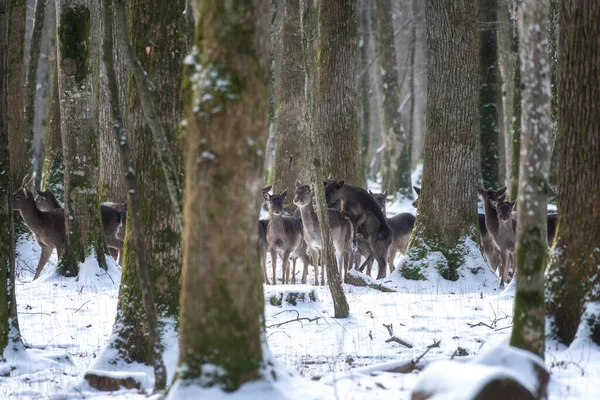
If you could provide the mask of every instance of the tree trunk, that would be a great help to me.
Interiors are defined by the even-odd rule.
[[[268,16],[267,3],[263,1],[243,2],[196,1],[192,4],[200,18],[196,23],[195,47],[185,60],[190,72],[184,82],[187,131],[184,266],[181,301],[180,380],[169,393],[169,398],[180,398],[179,389],[189,391],[189,385],[208,387],[216,386],[226,391],[236,391],[243,383],[260,378],[264,362],[264,303],[258,237],[256,228],[262,184],[263,152],[267,132]]]
[[[65,220],[67,235],[65,251],[59,263],[58,272],[66,276],[76,276],[79,272],[79,262],[83,262],[89,255],[94,255],[100,267],[106,269],[105,255],[108,254],[100,213],[98,197],[98,134],[94,111],[94,80],[92,75],[93,61],[90,49],[92,40],[92,15],[87,0],[61,0],[57,2],[58,75],[62,139],[65,170]]]
[[[8,34],[6,53],[6,72],[8,103],[8,110],[7,114],[9,142],[10,163],[13,182],[20,184],[25,176],[31,173],[31,139],[26,132],[24,108],[25,110],[25,33],[27,4],[26,0],[8,0],[9,13]]]
[[[160,336],[162,347],[173,346],[164,336],[175,330],[178,318],[182,256],[179,222],[172,204],[161,163],[157,159],[156,146],[143,109],[138,86],[132,80],[128,95],[129,101],[127,126],[128,130],[129,151],[136,173],[136,196],[140,199],[141,231],[147,242],[145,254],[160,324]],[[178,141],[178,127],[182,116],[181,85],[187,37],[187,25],[181,10],[185,9],[185,1],[150,3],[140,0],[130,2],[129,26],[131,47],[145,72],[153,90],[153,101],[156,111],[155,117],[165,130],[169,143],[168,151],[172,152],[175,162],[175,173],[182,175],[182,151]],[[143,293],[138,276],[138,260],[135,252],[137,236],[133,235],[132,224],[128,223],[126,228],[125,249],[117,315],[109,347],[118,351],[109,350],[99,358],[113,362],[120,360],[129,363],[154,364],[156,355],[142,297]],[[118,34],[119,48],[122,55],[127,52],[128,38],[125,31],[119,22]],[[117,2],[119,10],[124,6]]]
[[[33,141],[35,129],[35,102],[38,89],[37,79],[38,73],[38,67],[40,59],[40,52],[41,48],[46,6],[46,0],[36,0],[35,5],[35,9],[33,25],[29,47],[29,61],[27,69],[25,93],[25,128],[26,136]],[[37,160],[33,163],[36,167],[40,162],[39,158],[39,154],[35,154]],[[35,176],[36,182],[41,182],[41,176]],[[40,187],[36,183],[35,187]]]
[[[496,0],[481,0],[480,7],[480,16],[483,26],[481,33],[480,58],[480,101],[481,151],[481,171],[484,188],[496,188],[500,186],[499,175],[499,136],[497,103],[498,81],[498,73],[496,31],[495,25],[498,5]]]
[[[0,178],[0,366],[7,361],[5,354],[10,353],[12,359],[18,359],[14,352],[24,350],[22,345],[18,322],[15,292],[15,236],[13,223],[12,194],[14,187],[11,181],[11,173],[1,173]],[[8,95],[6,61],[8,57],[7,48],[7,34],[9,22],[8,5],[9,0],[0,0],[0,171],[10,172],[9,140],[7,119],[8,105]]]
[[[402,126],[400,109],[400,87],[399,82],[392,14],[392,0],[380,0],[377,4],[376,9],[377,27],[379,39],[379,59],[383,83],[383,128],[386,145],[384,157],[384,165],[383,188],[394,194],[399,193],[402,197],[412,198],[412,191],[410,175],[410,166],[411,156],[408,136],[409,132]]]
[[[558,170],[557,169],[558,160],[556,148],[556,142],[558,134],[558,60],[559,56],[558,51],[559,6],[560,8],[559,0],[550,0],[549,10],[548,35],[550,62],[551,89],[552,91],[552,110],[551,115],[552,119],[551,154],[549,182],[552,186],[556,187]],[[548,193],[549,201],[556,203],[556,195],[553,191]]]
[[[428,0],[426,4],[428,44],[428,72],[427,133],[425,141],[422,193],[419,202],[419,210],[408,251],[408,258],[401,268],[402,275],[410,279],[423,279],[422,269],[432,264],[426,255],[438,251],[447,259],[443,264],[438,262],[437,271],[446,279],[455,280],[459,278],[458,269],[465,264],[466,257],[475,247],[471,242],[479,243],[475,189],[479,173],[479,65],[478,61],[479,41],[477,0],[467,0],[451,2],[437,0]],[[480,250],[469,256],[481,260],[477,272],[486,264]]]
[[[504,144],[504,175],[507,181],[510,175],[513,120],[513,107],[514,85],[515,81],[514,74],[514,54],[512,49],[513,27],[512,28],[513,21],[510,14],[509,9],[510,0],[499,0],[497,10],[497,27],[498,63],[501,77],[502,93],[502,121]],[[506,181],[503,178],[502,182]]]
[[[427,95],[427,72],[428,68],[427,63],[427,42],[426,38],[427,32],[427,24],[425,16],[424,3],[420,0],[413,0],[413,11],[415,28],[415,56],[413,68],[414,72],[414,114],[412,136],[412,164],[414,168],[422,159],[425,134]]]
[[[326,140],[332,140],[340,131],[331,131],[333,126],[338,124],[337,120],[329,120],[323,117],[325,110],[333,108],[333,104],[325,101],[332,101],[323,96],[322,90],[331,91],[331,85],[343,85],[344,76],[331,74],[335,67],[336,59],[327,59],[328,53],[324,53],[320,60],[317,56],[319,50],[324,49],[325,43],[344,43],[344,37],[336,37],[335,31],[347,36],[346,42],[353,34],[339,30],[340,21],[355,21],[356,7],[350,2],[342,2],[331,8],[333,3],[321,0],[313,1],[309,0],[301,2],[302,11],[301,30],[303,45],[303,53],[306,76],[306,87],[303,112],[304,120],[308,122],[307,130],[310,142],[311,156],[310,172],[316,196],[317,214],[322,241],[321,262],[327,272],[327,279],[334,306],[334,318],[346,318],[349,314],[349,307],[341,285],[341,280],[333,245],[324,189],[322,182],[329,173],[339,176],[339,171],[350,171],[353,166],[350,154],[346,162],[351,165],[330,166],[330,171],[326,172],[324,159],[328,156],[323,153],[336,151],[335,147],[327,147]],[[337,112],[337,118],[347,121],[352,118]],[[356,113],[356,108],[344,106],[346,112]],[[330,160],[340,161],[335,156],[329,155]],[[352,82],[346,89],[355,88]],[[355,104],[356,96],[351,104]],[[343,62],[341,58],[336,62]],[[341,136],[338,141],[344,140]]]
[[[518,193],[518,184],[520,160],[521,115],[521,67],[519,53],[519,43],[518,18],[517,11],[518,5],[523,0],[511,0],[513,25],[512,48],[514,65],[513,69],[514,73],[512,117],[511,151],[509,193],[509,199],[516,200]]]
[[[359,20],[358,23],[359,45],[360,65],[359,84],[358,118],[358,122],[360,138],[360,152],[361,171],[364,176],[370,177],[369,164],[369,145],[371,133],[370,87],[371,83],[369,70],[370,62],[368,50],[369,46],[369,25],[368,0],[359,0],[358,5]]]
[[[61,129],[58,72],[58,65],[55,63],[52,82],[51,83],[51,93],[49,101],[48,114],[48,119],[46,135],[46,144],[43,187],[51,189],[57,199],[64,201],[64,168]]]
[[[309,181],[310,177],[309,170],[302,167],[308,163],[307,159],[309,155],[307,135],[302,131],[303,124],[301,111],[303,102],[304,84],[304,70],[302,66],[302,51],[301,47],[299,1],[285,1],[281,8],[283,13],[282,32],[280,37],[282,57],[279,63],[280,70],[276,88],[276,109],[275,156],[273,186],[275,192],[280,193],[286,188],[293,190],[297,179],[305,183]],[[294,209],[295,207],[291,201],[286,207]]]
[[[381,71],[376,62],[378,53],[378,42],[377,35],[375,2],[371,1],[367,1],[366,7],[367,29],[368,34],[367,49],[367,55],[370,63],[366,72],[369,76],[370,84],[369,88],[370,114],[370,136],[367,156],[368,170],[369,179],[376,180],[379,173],[382,168],[382,146],[383,140],[382,121],[383,117],[382,112],[382,80]]]
[[[545,318],[544,273],[547,262],[547,200],[546,191],[548,179],[551,129],[551,100],[547,28],[548,8],[548,0],[523,0],[519,10],[519,27],[522,88],[522,108],[521,125],[522,135],[520,157],[519,193],[517,225],[517,240],[515,252],[515,264],[518,268],[518,274],[513,316],[513,326],[510,345],[532,352],[543,358],[545,347]]]
[[[356,4],[350,0],[344,0],[339,2],[319,1],[317,16],[317,71],[316,81],[318,89],[317,96],[318,127],[323,146],[319,146],[321,166],[326,176],[331,173],[337,178],[361,186],[364,180],[360,168],[356,106],[356,86],[358,59]]]
[[[558,159],[558,203],[560,212],[554,250],[548,277],[548,311],[552,319],[552,331],[562,343],[570,344],[574,339],[579,323],[587,323],[598,328],[600,319],[597,313],[586,321],[581,320],[586,297],[591,302],[598,302],[600,294],[598,275],[600,232],[600,193],[598,189],[600,185],[600,142],[597,137],[600,130],[600,109],[595,105],[600,104],[600,48],[598,44],[600,37],[600,3],[593,1],[578,2],[570,0],[563,0],[560,11],[559,42],[560,49],[558,122],[559,128],[557,143]],[[599,341],[597,332],[595,342]]]

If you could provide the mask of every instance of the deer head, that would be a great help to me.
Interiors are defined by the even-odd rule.
[[[294,204],[299,207],[304,206],[311,204],[313,196],[313,192],[309,185],[302,185],[300,181],[296,182],[295,196],[293,200]]]
[[[498,216],[499,220],[503,222],[509,222],[512,218],[512,211],[516,201],[511,202],[507,201],[503,201],[499,202],[495,200],[489,200],[492,206],[496,209]]]
[[[284,207],[283,206],[285,198],[287,194],[287,187],[284,191],[279,194],[275,194],[271,195],[267,192],[263,192],[263,198],[270,203],[271,212],[276,215],[282,215],[284,211]]]

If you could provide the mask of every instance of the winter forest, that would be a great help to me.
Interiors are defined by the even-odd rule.
[[[464,399],[600,399],[600,1],[591,0],[0,0],[0,398],[63,399]]]

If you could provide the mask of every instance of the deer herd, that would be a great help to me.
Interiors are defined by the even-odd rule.
[[[323,182],[331,231],[331,236],[342,277],[352,268],[370,275],[374,260],[378,265],[377,279],[385,278],[388,266],[391,273],[394,269],[395,254],[406,252],[416,217],[410,213],[402,213],[386,218],[387,192],[376,194],[342,180],[338,181],[331,177]],[[320,262],[319,254],[323,246],[319,222],[313,203],[315,192],[311,186],[297,181],[293,201],[297,208],[293,215],[284,215],[284,205],[287,195],[287,189],[280,193],[270,194],[271,186],[263,187],[262,194],[269,206],[269,219],[259,219],[258,229],[262,252],[261,261],[265,283],[277,283],[276,268],[278,256],[282,261],[282,283],[296,283],[296,263],[299,258],[304,264],[300,282],[306,284],[309,267],[309,260],[307,254],[311,253],[314,269],[314,285],[325,284],[324,264]],[[515,203],[506,200],[506,186],[493,191],[479,186],[478,191],[484,202],[484,214],[479,214],[479,225],[484,253],[493,269],[500,274],[500,287],[511,280],[516,271],[515,254],[517,212],[513,210]],[[66,239],[64,211],[50,189],[43,191],[37,190],[37,199],[27,187],[29,182],[23,184],[13,195],[13,209],[18,210],[41,248],[41,255],[33,279],[37,279],[55,248],[59,259],[65,247]],[[110,253],[121,265],[126,221],[126,204],[105,202],[100,204],[100,208],[105,237]],[[547,243],[552,244],[556,228],[557,215],[553,213],[547,215]],[[272,261],[272,281],[267,278],[266,253],[269,253]],[[419,201],[418,197],[412,204],[417,209]],[[414,187],[416,193],[420,196],[420,188]]]

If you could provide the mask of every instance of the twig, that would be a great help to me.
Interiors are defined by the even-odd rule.
[[[84,306],[92,300],[87,300],[89,301],[84,302],[78,309],[73,312],[74,315],[77,312]]]
[[[498,331],[507,329],[512,328],[512,325],[511,325],[504,327],[495,329],[494,331]]]
[[[483,322],[480,322],[476,324],[467,323],[471,328],[479,326],[485,326],[491,329],[494,329],[494,327],[487,324]]]
[[[393,336],[393,328],[392,324],[386,325],[384,322],[383,326],[388,330],[390,336]]]
[[[18,314],[31,315],[38,315],[38,314],[50,316],[52,315],[50,313],[42,312],[18,312]]]
[[[300,322],[306,320],[304,321],[312,322],[317,321],[322,317],[307,318],[309,317],[301,317],[303,318],[298,318],[271,325],[270,325],[265,328],[279,327],[288,323],[295,322]]]
[[[412,344],[404,340],[397,337],[397,336],[393,336],[391,337],[384,342],[386,343],[395,342],[408,348],[412,348],[413,346]]]

